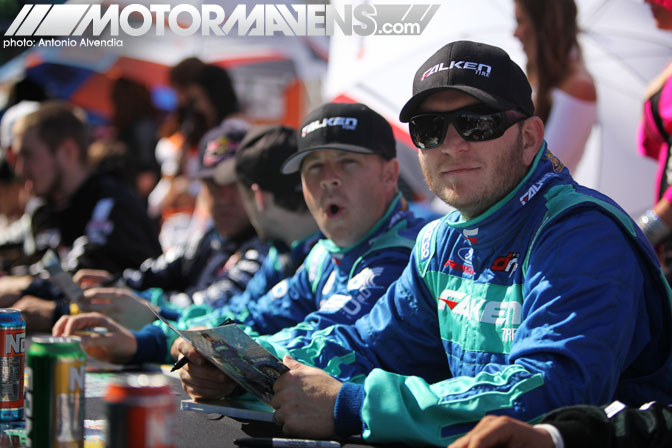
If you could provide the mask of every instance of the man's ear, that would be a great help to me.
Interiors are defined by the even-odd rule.
[[[398,160],[396,158],[388,161],[384,161],[383,170],[383,182],[391,187],[396,189],[400,169]]]
[[[59,146],[57,149],[57,153],[66,160],[69,166],[76,164],[82,164],[81,154],[79,148],[74,140],[70,138],[66,138]]]
[[[253,194],[254,200],[256,206],[259,211],[264,211],[267,205],[266,203],[266,199],[264,198],[264,194],[258,184],[253,183],[250,188]]]
[[[544,125],[542,120],[536,116],[532,116],[524,121],[521,129],[523,149],[523,160],[526,166],[530,166],[532,163],[542,143],[544,136]]]

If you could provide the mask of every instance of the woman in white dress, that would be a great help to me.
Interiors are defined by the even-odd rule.
[[[546,125],[546,140],[551,150],[573,173],[582,157],[587,139],[597,118],[597,97],[595,85],[583,62],[578,41],[577,10],[574,0],[514,0],[515,14],[517,26],[513,35],[520,40],[527,58],[527,74],[533,88],[536,114],[540,116]]]

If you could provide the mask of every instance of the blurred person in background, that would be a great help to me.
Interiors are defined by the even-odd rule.
[[[145,200],[157,183],[160,175],[160,170],[155,155],[158,131],[158,112],[152,103],[150,91],[142,84],[126,78],[119,78],[112,83],[111,94],[113,109],[111,122],[114,132],[114,138],[126,145],[126,154],[128,169],[126,173],[137,192]]]
[[[24,101],[37,102],[43,102],[49,98],[43,87],[38,83],[27,77],[18,81],[11,87],[5,107],[8,108],[19,103]]]
[[[574,0],[514,0],[515,16],[517,24],[514,35],[521,43],[527,59],[526,72],[532,86],[535,112],[545,123],[545,138],[550,148],[574,175],[583,154],[587,141],[597,117],[597,98],[596,89],[592,78],[585,66],[578,41],[577,8]]]
[[[161,173],[165,184],[178,173],[180,156],[185,140],[180,130],[181,105],[186,104],[186,86],[193,82],[197,73],[206,65],[200,59],[193,57],[182,61],[172,68],[169,73],[169,84],[176,94],[177,108],[164,119],[159,130],[160,138],[155,149],[156,159],[161,168]],[[153,193],[156,197],[155,202],[162,198],[158,192],[165,194],[165,186]],[[159,207],[158,202],[152,206]]]
[[[64,103],[55,102],[42,104],[39,109],[20,119],[13,127],[12,151],[16,172],[23,180],[27,192],[44,201],[31,215],[29,232],[24,235],[21,263],[25,264],[24,275],[7,276],[0,279],[0,307],[11,306],[22,310],[28,328],[32,331],[48,331],[53,323],[67,308],[64,302],[54,300],[62,298],[62,292],[47,280],[37,277],[40,268],[28,264],[38,261],[49,248],[59,255],[64,268],[72,272],[82,268],[100,268],[115,272],[140,265],[146,258],[158,255],[160,250],[156,229],[147,216],[143,205],[138,196],[109,176],[93,175],[88,158],[89,133],[84,122],[72,108]]]
[[[95,141],[88,147],[88,155],[91,166],[97,173],[101,173],[115,177],[122,183],[129,188],[135,190],[134,177],[130,175],[131,169],[127,148],[124,143],[114,140],[104,139]]]
[[[186,233],[196,233],[189,228],[195,205],[195,192],[190,191],[188,178],[179,175],[180,162],[185,144],[185,138],[180,128],[181,107],[186,101],[185,89],[195,78],[197,74],[206,64],[194,56],[183,60],[170,70],[168,76],[169,83],[176,95],[177,108],[164,119],[159,130],[159,138],[155,150],[155,156],[160,168],[160,179],[148,197],[148,211],[151,217],[157,219],[162,223],[159,237],[163,250],[167,251],[174,247],[177,251],[182,250],[187,242]]]
[[[20,258],[23,248],[22,239],[19,235],[23,235],[29,227],[29,216],[24,215],[28,197],[23,187],[23,182],[16,175],[5,157],[0,156],[0,271],[0,276],[11,268],[9,261]]]
[[[23,215],[27,201],[27,194],[23,187],[23,183],[16,174],[6,158],[0,156],[0,234],[4,233],[12,223],[19,219]]]
[[[203,197],[199,199],[200,183],[193,178],[198,166],[198,142],[205,132],[221,123],[223,119],[235,116],[239,111],[239,103],[229,75],[224,69],[203,63],[195,58],[188,58],[173,68],[170,73],[171,84],[176,90],[178,102],[176,115],[177,129],[173,134],[160,140],[156,148],[157,158],[161,165],[162,179],[149,196],[149,215],[161,217],[163,222],[160,238],[164,249],[186,245],[184,234],[202,235],[208,216]]]
[[[147,259],[139,269],[126,269],[120,279],[124,287],[97,288],[86,292],[80,307],[81,311],[105,311],[124,325],[133,329],[138,329],[153,321],[155,317],[143,303],[138,294],[148,300],[168,319],[177,320],[182,310],[191,304],[208,305],[220,297],[238,294],[245,290],[247,284],[260,268],[268,251],[268,246],[258,238],[245,210],[242,198],[237,188],[234,168],[236,154],[243,138],[249,130],[249,125],[241,119],[227,119],[219,126],[206,133],[199,146],[200,166],[196,174],[205,187],[202,193],[212,219],[208,230],[198,239],[194,239],[180,252],[173,250],[155,259]],[[74,276],[85,287],[98,285],[111,279],[110,273],[83,269]]]
[[[672,282],[672,153],[672,64],[669,64],[651,83],[648,87],[638,134],[637,144],[639,153],[658,161],[658,167],[656,179],[656,202],[652,209],[648,210],[638,219],[638,223],[651,243],[658,248],[659,256],[668,281]],[[657,28],[672,31],[672,0],[646,0],[650,7]]]
[[[40,102],[24,100],[9,106],[4,112],[0,121],[0,161],[2,165],[0,187],[0,222],[0,274],[11,274],[12,266],[24,264],[22,260],[23,254],[31,252],[31,247],[23,248],[27,241],[29,246],[31,240],[25,237],[30,234],[30,226],[31,216],[35,209],[42,204],[41,199],[33,197],[24,189],[23,182],[15,172],[13,165],[14,155],[12,148],[13,136],[12,129],[17,120],[33,112],[39,108]]]

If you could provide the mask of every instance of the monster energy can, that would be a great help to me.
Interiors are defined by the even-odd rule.
[[[35,337],[28,351],[26,365],[26,387],[25,404],[26,430],[29,447],[65,447],[70,448],[83,447],[84,431],[84,402],[85,354],[81,348],[79,338],[75,337]]]
[[[19,309],[0,309],[0,344],[2,344],[2,353],[0,360],[1,381],[0,386],[0,422],[8,422],[22,420],[24,415],[24,395],[23,391],[24,379],[25,335],[25,322]]]

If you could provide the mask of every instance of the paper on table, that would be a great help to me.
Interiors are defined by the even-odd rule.
[[[58,258],[54,252],[49,248],[43,256],[40,262],[41,266],[49,274],[49,280],[59,288],[71,303],[78,303],[83,293],[83,292],[79,285],[73,281],[72,277],[68,273],[64,271]]]
[[[199,402],[192,400],[182,400],[180,404],[180,410],[185,411],[191,411],[220,414],[221,415],[239,419],[251,420],[269,422],[273,422],[274,409],[256,400],[254,401],[244,399],[232,400],[223,400]]]
[[[230,323],[214,328],[202,330],[179,330],[160,316],[149,303],[148,305],[154,314],[180,336],[192,344],[196,350],[224,372],[239,385],[269,405],[273,396],[273,384],[278,377],[289,370],[281,361],[256,342],[234,323]]]

